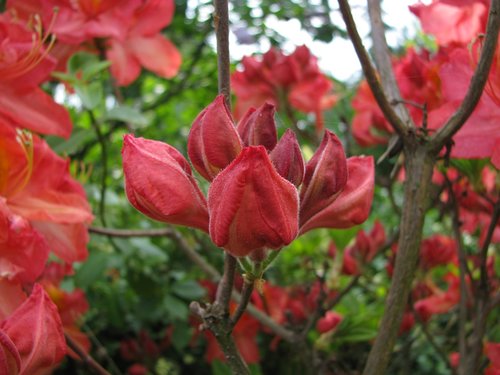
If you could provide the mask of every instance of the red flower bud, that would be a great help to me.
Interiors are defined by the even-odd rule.
[[[360,224],[366,220],[369,214],[373,197],[374,185],[374,164],[373,157],[352,157],[347,160],[348,172],[349,178],[343,190],[330,204],[323,206],[321,210],[308,220],[301,219],[300,233],[302,234],[312,229],[321,227],[328,228],[348,228]]]
[[[122,153],[127,197],[133,206],[140,211],[153,219],[169,223],[190,226],[208,232],[208,214],[206,206],[206,201],[195,180],[192,175],[190,166],[181,153],[171,146],[161,142],[139,138],[135,138],[131,135],[125,135]]]
[[[288,244],[296,237],[298,230],[298,196],[296,188],[278,174],[272,165],[266,150],[263,146],[250,146],[243,149],[239,156],[213,180],[208,193],[208,206],[210,214],[210,236],[215,244],[222,247],[235,256],[245,256],[255,250],[263,248],[278,249]]]
[[[265,103],[257,109],[250,108],[239,122],[237,126],[237,130],[245,146],[254,145],[262,145],[270,152],[276,146],[277,140],[277,136],[275,120],[274,121],[275,106],[269,103]]]
[[[300,219],[301,225],[307,222],[308,220],[333,202],[344,188],[346,184],[348,174],[345,154],[340,140],[331,132],[327,130],[320,146],[306,166],[304,179],[300,194]]]
[[[330,311],[326,312],[325,316],[319,319],[317,323],[316,328],[319,333],[325,333],[330,331],[336,328],[338,325],[343,319],[342,315],[333,311]]]
[[[224,96],[220,95],[200,113],[194,121],[188,139],[188,155],[195,169],[205,178],[210,181],[223,169],[234,160],[241,150],[242,146],[241,140],[235,127],[230,113],[225,101]]]
[[[297,139],[294,133],[289,129],[287,129],[276,146],[270,154],[270,158],[279,174],[283,177],[297,186],[301,184],[304,177],[305,165]]]

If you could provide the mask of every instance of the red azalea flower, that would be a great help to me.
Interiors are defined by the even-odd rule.
[[[412,12],[419,18],[424,32],[434,35],[439,45],[443,46],[456,45],[465,46],[480,34],[484,32],[487,20],[489,0],[464,0],[460,1],[438,0],[433,0],[430,4],[426,5],[419,3],[409,7]]]
[[[70,118],[66,109],[54,102],[55,101],[38,86],[49,78],[50,74],[55,67],[56,61],[49,56],[44,44],[46,40],[41,31],[41,25],[36,25],[34,30],[28,29],[26,25],[20,21],[15,21],[6,14],[0,14],[0,93],[0,120],[2,127],[12,124],[19,127],[28,129],[45,134],[52,134],[68,138],[72,127]]]
[[[59,258],[69,263],[85,259],[87,255],[86,244],[88,240],[87,226],[93,218],[82,187],[68,173],[68,161],[56,156],[44,141],[37,137],[10,126],[4,126],[0,121],[0,226],[7,230],[0,235],[0,250],[2,254],[0,265],[4,277],[22,282],[32,282],[41,272],[47,258],[49,247]]]
[[[236,118],[240,118],[252,107],[257,107],[265,103],[266,101],[280,107],[283,94],[292,107],[302,112],[315,114],[318,131],[323,128],[322,112],[336,104],[336,96],[331,93],[333,85],[329,79],[319,71],[317,60],[310,52],[306,46],[300,46],[291,55],[284,55],[280,50],[272,49],[264,54],[260,60],[254,57],[245,57],[242,62],[243,70],[234,72],[231,78],[235,94],[237,98],[235,109]]]

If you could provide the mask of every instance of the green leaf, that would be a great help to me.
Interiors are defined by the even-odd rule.
[[[69,139],[66,140],[58,137],[47,137],[47,141],[54,151],[59,154],[72,154],[79,150],[84,143],[88,140],[93,137],[93,134],[87,130],[79,129],[74,131]]]
[[[192,329],[187,322],[179,322],[175,324],[172,334],[171,341],[176,350],[180,353],[183,353],[185,348],[187,347],[191,340],[193,334]]]
[[[183,321],[187,320],[189,313],[188,308],[186,303],[178,298],[172,295],[167,294],[163,300],[163,304],[165,309],[169,316],[173,320],[183,320]]]
[[[76,77],[80,80],[87,81],[99,74],[102,71],[108,68],[112,64],[108,61],[100,61],[97,55],[86,52],[76,52],[68,61],[67,67],[68,69],[69,75],[72,75]]]
[[[183,281],[179,281],[173,284],[171,290],[174,294],[178,296],[187,300],[196,300],[202,298],[206,293],[205,289],[201,287],[198,283],[193,280],[187,280]]]
[[[213,361],[211,366],[212,368],[212,375],[232,375],[232,373],[228,365],[218,360],[214,360],[216,361]]]
[[[116,120],[133,124],[142,127],[148,125],[148,120],[141,112],[134,108],[126,106],[119,106],[113,108],[107,112],[104,116],[104,120]]]
[[[75,282],[77,286],[83,288],[87,288],[93,283],[97,280],[102,277],[107,267],[109,255],[103,252],[92,252],[87,259],[81,266],[77,271],[75,275]]]
[[[75,91],[82,101],[83,104],[86,108],[91,110],[97,107],[103,100],[103,89],[101,81],[96,81],[86,84],[78,84],[74,86]]]

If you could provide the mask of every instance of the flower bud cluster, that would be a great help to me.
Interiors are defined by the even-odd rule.
[[[198,186],[188,162],[178,151],[168,144],[126,135],[122,152],[127,195],[133,206],[151,218],[164,222],[189,226],[208,232],[213,242],[235,256],[260,257],[266,249],[280,249],[293,241],[297,236],[315,228],[347,228],[362,222],[368,217],[372,199],[374,179],[373,159],[369,157],[354,157],[347,159],[340,141],[333,133],[327,130],[319,147],[309,161],[305,163],[295,134],[288,130],[278,139],[274,117],[274,106],[267,103],[256,109],[252,107],[235,126],[223,96],[219,96],[194,119],[188,139],[188,155],[195,170],[210,183],[206,199]]]

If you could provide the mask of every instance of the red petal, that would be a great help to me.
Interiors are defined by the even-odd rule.
[[[320,146],[306,166],[305,175],[300,194],[300,217],[301,225],[333,202],[346,184],[347,178],[347,168],[346,159],[342,144],[335,134],[326,129],[323,140]]]
[[[304,177],[305,166],[301,151],[300,146],[294,133],[289,129],[287,129],[276,146],[270,154],[270,157],[278,173],[283,177],[294,184],[295,186],[299,186],[302,182]]]
[[[269,103],[265,103],[256,110],[253,108],[249,109],[237,125],[238,132],[245,146],[254,145],[254,146],[261,145],[265,147],[270,152],[276,146],[277,140],[276,124],[274,118],[275,106]]]
[[[39,133],[57,135],[66,138],[70,135],[72,128],[71,120],[68,112],[64,107],[54,102],[53,98],[37,87],[29,90],[18,91],[12,85],[0,84],[0,91],[3,93],[0,96],[0,118],[4,118],[20,127],[32,130]]]
[[[312,229],[321,227],[328,228],[348,228],[360,224],[366,220],[369,214],[373,197],[374,185],[374,162],[372,157],[351,157],[347,161],[349,179],[344,189],[333,203],[325,207],[315,215],[301,225],[300,232],[302,234]]]
[[[215,244],[224,248],[234,256],[244,256],[257,249],[264,248],[278,249],[288,244],[296,237],[298,222],[298,200],[296,188],[277,173],[270,161],[265,148],[261,146],[250,146],[243,149],[239,156],[213,180],[209,190],[208,201],[210,216],[210,235]]]
[[[110,46],[106,52],[106,57],[111,63],[110,71],[119,86],[125,86],[130,84],[137,79],[141,71],[141,67],[139,62],[135,56],[126,47],[126,45],[117,40],[112,40],[109,42]]]
[[[158,34],[151,36],[136,36],[126,41],[128,49],[142,66],[162,77],[167,78],[173,78],[178,72],[182,61],[182,57],[177,49],[170,41],[160,34]]]
[[[242,143],[235,127],[228,108],[225,102],[224,96],[219,95],[214,101],[200,113],[194,121],[188,139],[188,155],[195,169],[205,178],[210,181],[224,168],[233,161],[240,152],[242,147]]]
[[[22,283],[33,283],[42,272],[49,255],[50,248],[46,240],[36,231],[32,227],[28,221],[10,211],[0,196],[0,277],[16,281]]]
[[[58,365],[66,353],[66,345],[60,319],[56,307],[39,284],[35,284],[32,294],[11,316],[0,324],[0,328],[7,334],[15,345],[20,355],[22,364],[21,373],[24,374],[36,375],[46,373]]]
[[[208,232],[208,213],[206,207],[206,201],[195,180],[191,174],[191,170],[187,161],[176,149],[169,145],[161,142],[139,138],[135,138],[131,135],[125,135],[122,152],[127,196],[132,205],[141,212],[156,220],[198,228]]]

